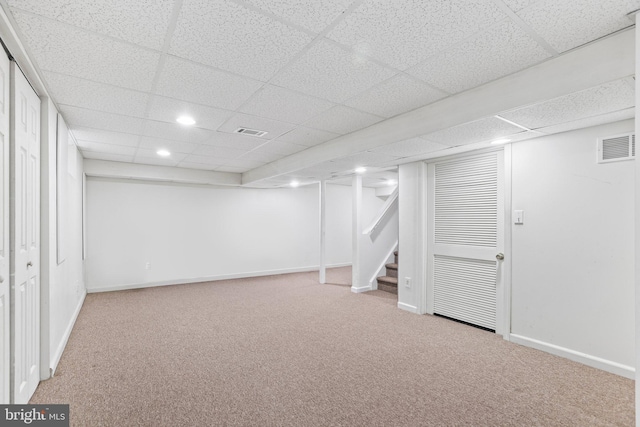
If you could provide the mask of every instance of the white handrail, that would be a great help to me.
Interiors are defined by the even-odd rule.
[[[372,222],[370,226],[363,230],[362,234],[367,235],[371,234],[378,226],[389,210],[393,204],[397,201],[398,197],[398,187],[396,186],[395,190],[391,193],[387,200],[376,217]]]

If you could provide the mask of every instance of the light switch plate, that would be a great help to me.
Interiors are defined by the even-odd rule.
[[[514,224],[524,224],[524,211],[522,210],[514,210]]]

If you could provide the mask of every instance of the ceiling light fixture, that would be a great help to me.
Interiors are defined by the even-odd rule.
[[[367,169],[364,167],[357,167],[355,170],[356,173],[361,174],[365,172],[366,172]]]
[[[498,139],[491,142],[491,144],[497,145],[500,144],[504,144],[512,141],[510,140],[512,139],[504,138],[502,139]]]
[[[390,186],[396,185],[397,182],[396,181],[392,179],[388,179],[387,181],[387,185]]]
[[[161,149],[156,152],[157,154],[158,155],[162,157],[167,157],[171,155],[171,154],[168,150],[164,149]]]
[[[299,182],[294,180],[295,181],[291,181],[290,186],[294,188],[298,187],[300,184]]]
[[[179,117],[175,120],[179,123],[185,125],[193,125],[196,123],[194,119],[193,118],[189,116],[184,115]]]

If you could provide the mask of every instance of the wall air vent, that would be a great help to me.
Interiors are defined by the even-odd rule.
[[[267,134],[267,132],[253,129],[245,128],[239,128],[234,132],[238,133],[252,136],[261,137]]]
[[[607,137],[598,139],[598,163],[604,163],[623,160],[631,160],[635,158],[635,134],[626,134]]]

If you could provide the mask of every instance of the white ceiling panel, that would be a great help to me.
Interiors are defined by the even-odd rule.
[[[509,120],[533,129],[555,125],[632,107],[635,105],[635,94],[633,88],[623,79],[582,91],[524,108],[500,114],[501,116]]]
[[[207,145],[199,145],[191,154],[195,155],[199,155],[211,157],[215,157],[226,160],[235,159],[244,154],[248,152],[248,150],[240,149],[236,148],[226,147]]]
[[[192,169],[205,170],[214,170],[219,167],[221,166],[217,164],[211,164],[195,163],[187,161],[182,161],[178,163],[177,167],[182,168]]]
[[[269,163],[281,158],[284,157],[283,155],[271,152],[267,150],[260,148],[256,148],[258,149],[253,150],[242,155],[239,159],[243,160],[259,162],[264,163]]]
[[[230,111],[188,102],[166,97],[154,96],[151,102],[148,117],[154,120],[175,123],[177,118],[184,115],[192,117],[196,122],[195,127],[213,130],[216,130],[234,113]]]
[[[320,144],[340,136],[339,134],[300,126],[287,133],[280,136],[276,139],[279,141],[294,143],[300,145],[304,145],[308,147]]]
[[[431,57],[406,72],[448,92],[455,93],[480,85],[508,74],[521,70],[549,58],[551,55],[515,23],[510,20],[504,20],[499,23],[456,46]]]
[[[500,0],[504,3],[509,7],[512,11],[517,12],[541,0]]]
[[[175,166],[187,156],[187,154],[181,153],[171,153],[171,155],[167,157],[161,157],[157,155],[155,150],[145,149],[138,149],[138,150],[134,159],[135,163],[140,163],[158,165]]]
[[[371,152],[386,154],[397,157],[409,157],[450,148],[449,146],[433,142],[420,138],[412,138],[407,140],[401,141],[373,149]]]
[[[359,111],[342,105],[339,105],[313,118],[304,124],[305,126],[339,134],[346,134],[369,126],[382,120],[382,117]]]
[[[478,0],[466,0],[428,1],[420,0],[388,1],[365,0],[361,6],[329,32],[328,37],[382,61],[398,69],[403,70],[414,65],[429,57],[470,36],[482,28],[506,17],[494,2]]]
[[[170,123],[150,120],[146,120],[144,124],[143,135],[150,137],[164,139],[168,139],[177,141],[188,142],[196,144],[206,140],[214,134],[214,131],[183,125],[176,123]]]
[[[275,86],[270,85],[266,85],[253,96],[246,104],[241,107],[239,111],[249,114],[268,118],[285,122],[299,124],[322,112],[327,110],[335,105],[335,104],[326,100],[310,96]]]
[[[269,79],[308,43],[312,40],[312,36],[262,14],[256,12],[229,1],[217,0],[184,0],[169,51],[171,54],[239,74],[248,76],[264,81]]]
[[[117,38],[157,50],[161,50],[168,25],[174,0],[84,0],[76,2],[65,0],[8,0],[7,2],[12,9],[18,9],[31,12],[91,31]]]
[[[640,0],[573,0],[569,1],[541,0],[517,13],[529,26],[556,50],[563,52],[591,41],[634,24],[626,14],[640,8]]]
[[[398,74],[390,79],[347,101],[344,103],[347,105],[369,113],[388,118],[417,108],[431,103],[446,96],[445,92],[434,88],[418,80],[403,74]]]
[[[258,81],[217,70],[174,57],[168,56],[160,75],[157,87],[157,93],[164,96],[204,105],[230,110],[234,110],[244,103],[252,94],[263,85]]]
[[[370,167],[398,159],[400,157],[381,153],[369,152],[363,152],[354,155],[342,158],[332,161],[332,163],[341,168],[340,171],[348,171],[357,167]]]
[[[551,126],[545,127],[538,129],[540,131],[547,134],[551,134],[573,130],[610,123],[623,120],[633,119],[635,116],[635,107],[626,109],[582,119]]]
[[[433,133],[423,136],[424,139],[452,147],[496,139],[523,132],[524,130],[494,117],[490,117]]]
[[[87,128],[75,128],[70,131],[76,139],[107,144],[122,145],[122,146],[137,147],[141,137],[138,135],[100,130]]]
[[[111,144],[80,140],[77,140],[77,144],[80,149],[84,152],[88,151],[100,153],[115,154],[123,155],[132,156],[136,153],[136,148],[134,147]]]
[[[121,162],[125,162],[129,163],[133,162],[134,156],[130,155],[126,155],[112,154],[84,151],[80,150],[82,151],[82,156],[86,159],[90,159],[110,161]]]
[[[78,127],[105,130],[124,133],[137,134],[142,134],[143,119],[121,115],[62,105],[59,112],[63,115],[65,121],[71,129]]]
[[[277,1],[269,0],[245,0],[245,2],[287,21],[305,28],[316,33],[320,32],[334,20],[342,14],[354,0],[325,0],[319,1],[297,0],[281,0]]]
[[[17,11],[13,14],[20,27],[24,41],[36,56],[38,64],[42,70],[57,72],[113,85],[144,91],[150,90],[159,60],[159,53],[92,33],[35,15]]]
[[[217,157],[199,155],[193,154],[189,154],[183,159],[182,163],[187,163],[205,165],[209,166],[218,167],[222,165],[224,161]]]
[[[141,137],[139,147],[145,149],[153,150],[154,152],[161,149],[167,150],[172,153],[190,153],[200,146],[193,143],[158,138],[148,137]]]
[[[308,147],[291,143],[278,141],[267,141],[265,144],[260,146],[256,151],[270,153],[278,155],[283,156],[289,155],[307,149]]]
[[[383,67],[371,61],[361,60],[352,52],[347,51],[331,42],[323,40],[314,45],[294,63],[282,71],[272,80],[274,84],[339,103],[389,78],[395,74],[392,70]]]
[[[138,117],[143,117],[149,98],[148,94],[101,83],[94,82],[66,75],[48,72],[44,72],[44,77],[48,83],[50,94],[58,105],[66,104],[96,110]]]
[[[267,139],[234,133],[230,133],[216,132],[208,139],[202,142],[203,145],[222,147],[227,147],[247,151],[256,148],[264,143],[269,139]]]
[[[215,170],[233,172],[243,172],[257,167],[266,164],[266,162],[258,161],[245,158],[240,158],[236,159],[232,159],[225,161],[221,167]]]
[[[274,120],[252,115],[240,113],[237,113],[225,122],[218,130],[221,132],[233,133],[239,128],[246,128],[268,132],[262,137],[250,137],[264,140],[273,139],[295,128],[294,124]]]

